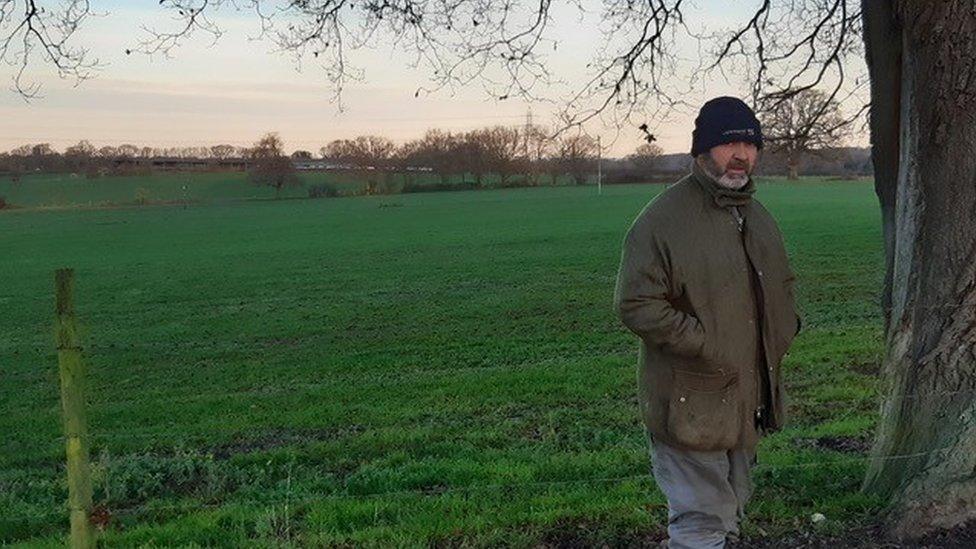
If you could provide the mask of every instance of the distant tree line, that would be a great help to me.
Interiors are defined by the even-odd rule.
[[[794,167],[802,175],[809,176],[848,178],[873,176],[873,171],[870,149],[865,147],[834,147],[802,152],[790,158],[790,152],[777,150],[772,147],[765,147],[761,155],[756,174],[760,176],[773,177],[788,177]],[[660,183],[672,182],[682,175],[690,171],[692,159],[688,152],[675,153],[663,154],[655,158],[652,169],[648,170],[635,164],[632,157],[617,159],[605,159],[603,163],[604,184],[649,182]]]
[[[335,140],[320,148],[319,156],[336,166],[360,172],[371,183],[381,187],[390,183],[389,173],[403,174],[406,186],[415,185],[418,179],[434,176],[440,185],[482,187],[489,176],[497,179],[497,186],[552,184],[558,177],[567,176],[576,184],[584,184],[596,171],[596,164],[599,153],[596,139],[584,134],[564,134],[554,138],[542,126],[494,126],[463,132],[452,132],[436,129],[429,130],[421,137],[398,145],[383,136],[368,135],[355,138]],[[307,158],[312,155],[306,151],[297,151],[292,157]]]
[[[116,146],[110,145],[96,147],[86,139],[59,152],[48,143],[28,144],[17,147],[7,152],[0,152],[0,173],[5,173],[16,178],[23,174],[39,172],[50,173],[82,173],[90,176],[127,170],[131,171],[142,164],[148,168],[153,159],[169,158],[178,159],[212,160],[217,161],[234,158],[245,158],[250,148],[223,144],[211,146],[171,147],[164,148],[133,145],[128,143]]]
[[[48,143],[26,144],[0,154],[0,173],[16,180],[26,173],[76,173],[90,176],[147,172],[157,169],[247,170],[252,181],[277,188],[300,183],[290,168],[352,172],[366,185],[366,193],[410,192],[422,186],[424,190],[467,188],[548,185],[562,178],[577,185],[593,180],[597,171],[598,143],[594,138],[582,133],[564,132],[555,137],[541,125],[493,126],[458,133],[433,128],[418,138],[399,144],[383,136],[369,135],[333,140],[315,151],[297,150],[288,155],[276,134],[268,134],[250,147],[226,144],[159,148],[129,144],[96,147],[85,139],[58,152]],[[784,139],[778,136],[763,156],[759,173],[796,175],[802,168],[804,174],[847,176],[871,174],[871,164],[867,149],[828,147],[814,149],[803,143],[791,147],[783,145]],[[602,159],[603,183],[667,182],[688,171],[690,158],[686,153],[664,155],[658,145],[646,142],[624,158]]]
[[[461,184],[481,185],[489,174],[500,179],[501,186],[513,184],[516,177],[524,184],[540,184],[546,177],[551,181],[566,175],[580,185],[596,171],[596,161],[599,153],[596,140],[588,135],[565,133],[554,139],[544,127],[528,125],[515,127],[495,126],[457,133],[434,129],[427,131],[421,138],[398,144],[383,136],[369,135],[329,142],[315,153],[299,149],[290,155],[294,162],[322,159],[328,162],[328,168],[377,173],[432,173],[444,184],[459,178]],[[0,171],[12,175],[39,172],[72,172],[92,175],[137,169],[141,166],[151,168],[158,159],[213,160],[210,164],[198,164],[203,170],[209,166],[218,169],[223,161],[235,159],[248,160],[263,150],[260,142],[251,147],[226,145],[159,148],[129,144],[96,147],[85,139],[59,152],[48,143],[28,144],[0,154]],[[383,184],[382,177],[370,176],[378,186]]]

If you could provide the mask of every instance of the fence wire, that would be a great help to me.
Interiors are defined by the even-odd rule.
[[[649,469],[647,473],[608,477],[582,478],[561,480],[482,484],[421,489],[408,489],[368,492],[357,494],[330,494],[273,500],[228,500],[210,503],[143,505],[107,510],[111,516],[133,516],[158,512],[175,511],[182,513],[236,506],[255,507],[269,507],[281,505],[305,505],[314,503],[352,500],[357,501],[403,497],[436,497],[481,491],[504,490],[514,491],[527,488],[547,488],[576,485],[603,484],[615,484],[632,481],[652,481],[653,477]],[[941,447],[933,450],[887,456],[852,456],[820,461],[789,463],[764,463],[760,461],[752,470],[754,474],[769,471],[818,468],[825,468],[875,461],[891,461],[921,458],[953,450],[953,447]],[[67,519],[67,509],[62,510],[0,517],[0,522],[12,523],[56,517]]]
[[[306,442],[312,437],[312,442],[320,441],[314,437],[327,431],[330,436],[320,438],[326,440],[347,434],[381,430],[426,427],[433,428],[444,428],[467,427],[489,422],[500,422],[523,421],[539,414],[580,409],[580,402],[573,402],[548,407],[535,411],[524,411],[492,417],[463,416],[456,418],[424,418],[411,422],[373,422],[367,423],[349,422],[330,429],[307,427],[296,429],[292,425],[282,426],[262,426],[271,429],[293,430],[292,434],[274,433],[274,438],[281,441]],[[827,418],[828,422],[837,423],[859,412],[865,412],[864,405],[872,404],[879,407],[892,398],[907,401],[924,398],[933,398],[976,394],[976,387],[967,389],[890,397],[879,395],[829,400],[816,400],[793,404],[793,406],[846,407],[846,412],[837,417]],[[200,439],[212,439],[216,436],[233,436],[236,432],[212,432],[191,434],[167,432],[160,429],[186,426],[178,424],[146,429],[133,429],[122,432],[100,432],[96,430],[89,432],[89,441],[137,441],[154,440],[168,444],[188,442]],[[262,413],[259,409],[251,413],[219,415],[220,423],[239,421],[251,421]],[[217,444],[217,448],[263,440],[261,436],[246,438],[232,438]],[[66,437],[59,435],[39,441],[35,440],[30,442],[43,445],[63,443]],[[596,408],[614,407],[623,403],[598,404]],[[633,423],[638,424],[639,418],[635,415]],[[589,406],[586,411],[593,411],[595,407]]]
[[[212,400],[252,395],[270,395],[289,392],[294,389],[308,389],[333,388],[333,384],[311,384],[290,385],[286,387],[278,386],[279,390],[272,391],[257,389],[232,392],[216,393],[155,401],[139,398],[116,401],[91,403],[98,407],[107,407],[154,404],[165,406],[203,400]],[[876,404],[881,405],[890,400],[910,401],[932,398],[976,394],[976,387],[947,391],[918,392],[909,394],[891,395],[879,394],[869,398]],[[793,406],[841,406],[849,404],[866,404],[870,401],[862,397],[823,400],[815,399],[801,401],[792,398],[787,391],[787,402]],[[35,408],[3,409],[2,414],[36,414],[40,412],[60,413],[60,403],[53,403],[45,408]],[[566,405],[542,409],[548,411],[585,406],[592,406],[591,402],[575,401]],[[221,419],[253,419],[256,413],[221,415]],[[471,371],[498,370],[499,366],[474,366],[462,370]],[[433,371],[431,375],[449,375],[457,370],[444,370]],[[139,430],[127,431],[137,437],[142,436]],[[94,437],[105,436],[109,437],[126,435],[102,434]],[[163,434],[149,429],[148,434]],[[370,428],[379,428],[385,425],[371,425]],[[390,381],[396,381],[395,377]]]

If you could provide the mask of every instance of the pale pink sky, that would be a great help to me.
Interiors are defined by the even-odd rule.
[[[523,125],[530,106],[536,123],[550,123],[552,108],[544,103],[531,105],[521,100],[493,101],[480,86],[414,98],[415,89],[428,84],[428,73],[404,66],[387,47],[352,53],[351,62],[365,70],[365,81],[349,83],[343,95],[344,110],[340,112],[322,72],[312,65],[299,72],[292,58],[270,53],[271,44],[249,40],[258,27],[255,18],[229,15],[219,21],[226,34],[212,47],[210,38],[202,36],[176,50],[172,58],[123,53],[140,39],[140,24],[165,25],[168,17],[152,2],[141,8],[122,2],[107,2],[98,6],[108,14],[89,21],[80,37],[104,66],[94,79],[79,84],[60,80],[40,64],[32,74],[43,86],[43,97],[28,103],[10,91],[0,93],[0,149],[6,150],[25,143],[47,142],[60,150],[85,138],[97,145],[128,143],[155,146],[210,145],[220,143],[250,145],[266,131],[278,131],[289,149],[317,150],[331,140],[369,133],[383,135],[400,142],[419,136],[427,129],[466,130],[487,125]],[[552,38],[559,40],[560,50],[549,57],[549,70],[573,85],[585,76],[584,66],[601,40],[590,21],[564,5],[556,7]],[[665,152],[684,152],[689,150],[694,113],[674,111],[666,121],[652,122],[652,128]],[[613,128],[592,124],[587,131],[603,135],[607,156],[627,155],[642,141],[638,130],[626,127],[618,134]],[[695,105],[712,96],[738,93],[735,84],[712,79],[687,98]],[[9,82],[12,74],[10,67],[1,67],[0,80]],[[702,0],[706,8],[716,0]]]

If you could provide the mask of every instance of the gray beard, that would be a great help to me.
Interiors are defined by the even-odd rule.
[[[701,165],[706,173],[722,187],[734,190],[740,189],[748,183],[749,179],[749,174],[737,175],[730,175],[720,171],[719,167],[710,154],[702,154]]]

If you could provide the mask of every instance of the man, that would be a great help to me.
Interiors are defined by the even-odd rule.
[[[794,278],[778,227],[768,211],[752,197],[756,187],[751,177],[763,144],[760,125],[751,109],[739,99],[721,96],[704,104],[696,118],[692,149],[692,173],[675,183],[644,207],[631,226],[625,238],[615,292],[615,302],[621,321],[640,338],[638,376],[640,409],[649,435],[654,478],[669,502],[668,548],[724,547],[727,539],[738,535],[738,523],[751,492],[750,473],[760,435],[783,426],[784,412],[780,364],[800,326],[793,295]]]

